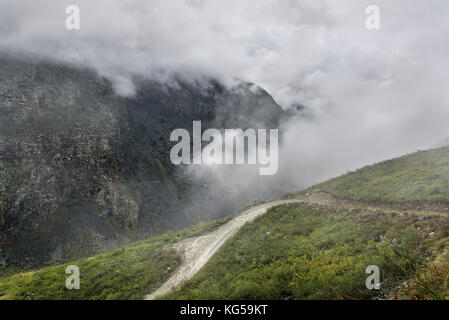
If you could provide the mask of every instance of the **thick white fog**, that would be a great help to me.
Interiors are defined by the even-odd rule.
[[[306,107],[305,114],[289,124],[279,156],[279,174],[266,180],[284,190],[298,188],[373,162],[438,145],[449,136],[449,40],[449,2],[442,0],[391,1],[329,0],[241,0],[237,1],[215,0],[162,0],[158,1],[128,0],[33,0],[1,0],[0,5],[0,49],[4,51],[21,51],[93,68],[111,81],[119,94],[132,95],[134,91],[131,76],[135,74],[165,81],[173,71],[190,79],[204,75],[216,77],[227,83],[239,79],[256,83],[268,91],[284,109],[297,103]],[[65,26],[65,9],[68,4],[78,5],[81,11],[80,30],[67,30]],[[260,179],[251,173],[243,179],[241,172],[232,175],[216,172],[227,183],[233,182],[246,190]],[[365,27],[367,5],[377,5],[380,10],[380,30],[370,30]]]

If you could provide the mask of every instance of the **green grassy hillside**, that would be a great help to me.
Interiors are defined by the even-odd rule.
[[[330,299],[351,298],[364,299],[379,295],[378,291],[366,289],[365,282],[367,275],[364,270],[370,265],[377,265],[381,271],[381,279],[391,279],[386,288],[391,287],[390,292],[403,279],[407,279],[425,263],[433,260],[439,251],[432,249],[438,244],[444,247],[448,244],[449,225],[438,231],[433,238],[427,237],[434,225],[448,220],[437,215],[419,217],[412,215],[402,215],[396,212],[374,209],[341,209],[305,203],[276,207],[250,224],[245,225],[239,233],[226,244],[192,280],[188,281],[178,290],[163,298],[172,299]]]
[[[78,260],[69,264],[46,268],[37,271],[20,274],[0,280],[0,299],[107,299],[138,299],[143,297],[146,291],[163,283],[169,277],[164,271],[169,267],[175,269],[179,264],[180,258],[176,251],[165,248],[160,241],[149,241],[96,256],[92,258]],[[66,268],[70,264],[78,266],[80,270],[80,290],[67,290],[65,286]]]
[[[449,147],[445,147],[428,151],[422,151],[395,159],[386,161],[370,166],[365,167],[356,171],[328,181],[318,185],[311,189],[321,189],[337,197],[342,198],[361,201],[378,202],[414,203],[423,202],[436,202],[444,204],[449,204]]]
[[[221,248],[193,278],[163,298],[180,299],[362,299],[376,298],[393,299],[449,299],[449,213],[447,209],[449,197],[449,147],[405,156],[364,168],[286,197],[302,199],[304,202],[275,207],[245,226]],[[228,218],[204,224],[177,233],[173,232],[104,254],[70,263],[80,266],[82,290],[65,290],[65,264],[0,279],[0,299],[139,299],[160,286],[180,263],[180,256],[165,245],[210,231],[230,219]],[[381,271],[382,291],[367,290],[365,268],[370,265],[377,265]]]
[[[213,230],[232,218],[229,217],[212,222],[204,222],[190,228],[177,232],[172,232],[102,254],[61,265],[46,267],[39,270],[21,273],[8,277],[0,278],[0,300],[13,299],[132,299],[142,299],[144,295],[158,288],[172,273],[180,263],[180,255],[174,250],[166,246],[187,237],[197,236]],[[65,286],[67,265],[77,265],[80,270],[80,290],[67,290]],[[166,271],[170,266],[170,272]]]
[[[370,166],[328,181],[303,191],[286,195],[285,198],[298,198],[310,203],[278,207],[244,227],[196,276],[165,298],[186,299],[304,299],[367,298],[380,295],[385,298],[424,299],[449,299],[448,253],[449,243],[449,216],[447,208],[449,201],[449,147],[409,155]],[[379,265],[384,282],[382,294],[365,288],[365,269],[370,264]]]

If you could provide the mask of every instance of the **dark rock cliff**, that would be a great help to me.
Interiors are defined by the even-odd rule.
[[[231,213],[237,204],[217,198],[202,202],[200,196],[193,201],[189,194],[201,185],[176,170],[168,158],[172,144],[169,140],[170,132],[176,128],[192,128],[192,120],[203,120],[203,128],[245,128],[252,127],[277,128],[285,114],[268,93],[249,84],[242,84],[229,90],[212,80],[206,86],[178,81],[176,85],[169,86],[153,81],[138,81],[137,94],[129,99],[115,94],[109,82],[91,71],[42,62],[21,61],[3,57],[0,61],[0,262],[4,265],[29,266],[62,261],[99,252],[170,229],[180,228],[198,221]],[[212,200],[217,208],[212,213],[206,209]]]

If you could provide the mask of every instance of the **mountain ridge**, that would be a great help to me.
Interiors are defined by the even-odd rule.
[[[0,263],[30,266],[51,262],[64,261],[100,252],[174,228],[178,229],[199,221],[226,215],[249,200],[244,198],[227,201],[225,192],[222,198],[207,196],[207,189],[197,196],[191,191],[200,188],[205,182],[192,180],[183,170],[172,165],[168,155],[172,144],[169,140],[170,132],[177,127],[191,128],[192,120],[203,120],[203,127],[278,127],[285,113],[264,90],[252,91],[252,85],[242,83],[234,88],[227,88],[212,80],[206,85],[178,82],[175,87],[154,81],[141,79],[136,83],[136,96],[122,97],[115,94],[110,82],[90,70],[36,60],[20,60],[3,56],[0,60]],[[207,208],[212,202],[219,206],[215,216],[209,216]]]

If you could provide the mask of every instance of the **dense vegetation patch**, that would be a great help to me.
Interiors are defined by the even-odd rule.
[[[165,272],[168,267],[174,268],[181,262],[178,254],[173,250],[163,247],[162,242],[150,242],[131,246],[96,256],[92,258],[78,260],[70,263],[79,267],[80,271],[80,290],[68,290],[65,285],[65,269],[70,264],[44,268],[38,271],[20,274],[0,280],[0,299],[125,299],[142,298],[146,291],[159,286],[168,276]]]
[[[232,218],[230,217],[210,222],[203,222],[193,227],[176,232],[169,232],[161,236],[151,238],[131,245],[89,258],[77,260],[66,264],[42,268],[40,270],[17,274],[10,277],[0,278],[0,299],[128,299],[142,299],[147,294],[160,287],[168,278],[180,263],[180,256],[176,251],[167,247],[168,244],[173,243],[187,237],[197,236],[213,230]],[[80,270],[80,290],[67,290],[65,285],[66,281],[66,269],[67,265],[77,265]]]
[[[366,276],[365,270],[368,265],[377,265],[381,271],[381,279],[386,286],[394,286],[395,282],[410,278],[410,272],[414,272],[428,260],[433,258],[429,248],[447,235],[447,231],[439,230],[431,240],[427,234],[433,225],[443,218],[435,216],[425,216],[421,217],[384,211],[379,209],[340,209],[303,203],[277,207],[243,227],[238,234],[227,242],[224,246],[193,279],[184,283],[183,287],[163,298],[174,299],[312,299],[369,298],[379,293],[374,290],[368,290],[365,285]]]

